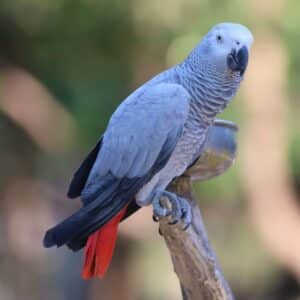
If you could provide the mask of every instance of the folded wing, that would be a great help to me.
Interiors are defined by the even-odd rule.
[[[75,174],[70,186],[69,194],[72,198],[80,193],[84,206],[70,217],[47,232],[44,241],[46,248],[55,245],[60,246],[66,243],[72,250],[78,250],[85,245],[87,237],[100,228],[121,211],[131,201],[142,186],[146,183],[160,170],[165,166],[173,151],[182,132],[189,110],[189,95],[184,88],[176,84],[159,84],[143,90],[124,101],[113,115],[102,139],[97,145],[90,155]]]

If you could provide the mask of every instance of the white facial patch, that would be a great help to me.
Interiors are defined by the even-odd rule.
[[[233,41],[245,46],[249,49],[250,49],[252,44],[254,40],[253,36],[249,29],[245,26],[237,23],[220,23],[212,28],[212,31],[216,31],[216,34],[221,33],[224,35],[229,36],[232,40]]]

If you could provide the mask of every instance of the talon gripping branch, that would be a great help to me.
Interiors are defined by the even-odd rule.
[[[83,278],[103,277],[111,260],[116,239],[119,222],[142,206],[152,204],[155,217],[160,218],[170,214],[175,221],[182,221],[186,227],[191,221],[191,209],[185,200],[164,190],[172,179],[182,174],[200,155],[209,129],[218,113],[222,111],[234,96],[243,78],[248,62],[248,53],[254,37],[244,25],[229,23],[222,23],[213,27],[183,62],[163,72],[144,84],[124,100],[113,114],[105,132],[95,147],[83,162],[73,177],[68,194],[70,198],[81,197],[83,207],[56,226],[47,231],[44,240],[44,247],[65,245],[75,251],[85,247],[85,261],[82,274]],[[167,196],[172,204],[171,212],[161,205],[159,200],[161,196]]]

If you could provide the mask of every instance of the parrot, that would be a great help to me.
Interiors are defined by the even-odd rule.
[[[142,207],[152,204],[153,216],[156,221],[169,216],[172,224],[180,222],[185,230],[192,222],[191,206],[187,200],[166,189],[173,179],[183,174],[200,156],[207,137],[208,131],[215,119],[216,115],[223,111],[235,95],[244,77],[249,58],[249,52],[254,39],[250,30],[244,25],[226,22],[214,25],[182,62],[158,74],[131,93],[118,107],[112,115],[105,131],[73,176],[68,191],[68,198],[81,198],[82,207],[60,223],[47,231],[43,240],[44,248],[65,246],[76,252],[84,247],[84,261],[82,275],[84,279],[96,277],[103,278],[111,262],[116,241],[119,223]],[[171,205],[162,204],[162,197],[166,197]]]

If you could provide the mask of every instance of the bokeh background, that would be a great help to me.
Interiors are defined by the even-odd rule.
[[[223,21],[242,22],[254,32],[255,43],[251,53],[250,64],[241,91],[222,117],[239,123],[239,154],[236,164],[223,176],[194,186],[210,237],[226,277],[239,300],[289,300],[300,299],[300,117],[300,2],[296,0],[254,0],[248,1],[230,0],[148,0],[0,0],[0,277],[0,300],[66,299],[145,300],[181,299],[179,287],[163,239],[157,234],[157,225],[152,222],[150,209],[144,209],[123,224],[112,265],[105,280],[83,281],[80,277],[82,253],[73,254],[65,249],[43,249],[42,238],[45,230],[79,207],[79,200],[68,200],[65,195],[70,178],[83,157],[95,143],[104,130],[109,117],[120,102],[133,90],[156,73],[181,61],[213,24]]]

